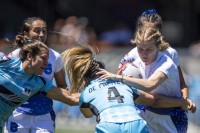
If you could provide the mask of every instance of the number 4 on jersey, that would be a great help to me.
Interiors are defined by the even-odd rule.
[[[118,91],[115,87],[111,87],[109,88],[108,89],[108,100],[117,100],[119,104],[120,103],[121,103],[125,102],[123,100],[124,96],[120,95]],[[111,97],[111,94],[113,91],[114,97]]]

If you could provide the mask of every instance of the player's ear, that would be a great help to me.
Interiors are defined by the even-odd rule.
[[[27,55],[27,60],[31,61],[32,60],[32,56],[29,52]]]
[[[24,33],[24,37],[27,41],[29,38],[29,33],[26,31],[22,32]]]
[[[24,33],[24,36],[28,36],[28,32],[26,31],[22,32]]]

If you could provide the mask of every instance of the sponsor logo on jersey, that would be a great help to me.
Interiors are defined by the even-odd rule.
[[[23,89],[22,94],[27,95],[25,96],[30,96],[31,92],[31,90],[26,88],[24,88],[24,91]]]
[[[52,72],[52,65],[50,64],[48,64],[45,69],[44,72],[45,74],[50,75]]]

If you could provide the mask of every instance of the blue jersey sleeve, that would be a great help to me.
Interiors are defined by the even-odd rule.
[[[137,97],[141,94],[141,90],[137,89],[134,87],[130,86],[131,90],[132,88],[134,99],[133,97],[134,100],[138,98]]]

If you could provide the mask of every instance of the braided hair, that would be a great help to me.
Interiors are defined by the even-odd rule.
[[[156,35],[155,33],[155,37],[153,34],[152,38],[154,36],[154,39],[157,35],[159,38],[157,43],[159,50],[159,51],[163,52],[164,51],[169,47],[170,47],[170,44],[167,42],[165,40],[161,33],[162,20],[161,16],[157,13],[155,9],[149,9],[151,10],[147,10],[142,13],[138,19],[136,27],[137,27],[135,33],[135,38],[130,41],[132,42],[131,43],[135,45],[135,41],[138,36],[139,38],[139,32],[140,34],[143,30],[144,31],[149,28],[155,29],[158,34]]]
[[[169,43],[165,41],[163,36],[162,36],[160,31],[158,29],[150,28],[145,29],[141,28],[142,29],[137,30],[137,32],[136,32],[134,40],[132,40],[132,43],[137,44],[137,43],[146,42],[154,42],[155,44],[161,52],[165,50],[169,47]]]

